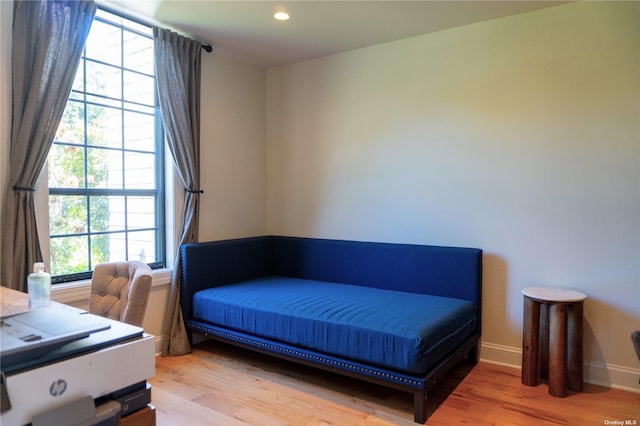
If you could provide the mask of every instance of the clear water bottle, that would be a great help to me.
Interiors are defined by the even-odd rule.
[[[35,309],[50,306],[51,292],[51,278],[50,274],[44,271],[44,263],[38,262],[33,265],[33,272],[27,278],[29,302],[29,309]]]

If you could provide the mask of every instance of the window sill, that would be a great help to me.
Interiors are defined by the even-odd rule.
[[[81,280],[72,282],[57,284],[52,287],[51,296],[54,301],[67,304],[77,302],[87,301],[89,299],[91,286],[91,279],[87,280]],[[171,280],[172,270],[164,268],[165,269],[157,269],[152,271],[152,287],[165,286],[170,284]]]

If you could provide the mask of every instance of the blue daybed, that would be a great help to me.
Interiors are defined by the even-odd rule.
[[[478,359],[481,328],[482,251],[478,249],[272,236],[257,237],[188,244],[181,246],[181,305],[187,331],[305,364],[411,392],[414,396],[414,420],[420,424],[426,421],[426,393],[436,381],[465,356],[474,364]]]

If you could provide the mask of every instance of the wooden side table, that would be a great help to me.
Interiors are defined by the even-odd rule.
[[[523,348],[522,361],[522,383],[529,386],[537,386],[541,380],[548,380],[549,394],[556,397],[567,397],[567,390],[582,391],[583,387],[583,303],[587,296],[577,291],[554,288],[530,287],[522,290],[524,298]]]

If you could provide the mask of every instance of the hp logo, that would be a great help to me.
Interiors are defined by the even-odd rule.
[[[49,389],[49,393],[54,397],[56,397],[60,396],[65,392],[67,387],[67,383],[66,381],[62,379],[58,379],[52,383]]]

